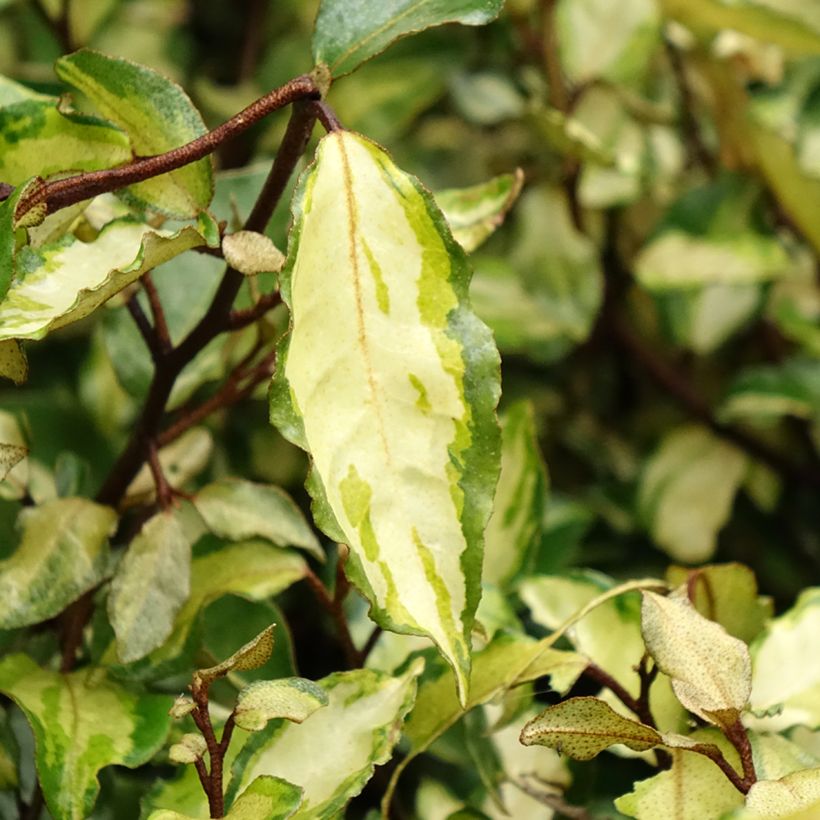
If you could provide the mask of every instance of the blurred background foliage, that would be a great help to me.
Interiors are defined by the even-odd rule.
[[[503,405],[529,398],[550,479],[532,566],[544,574],[584,566],[621,578],[663,572],[670,562],[739,561],[751,566],[780,611],[820,575],[820,278],[820,4],[815,0],[510,0],[499,21],[478,29],[449,26],[406,39],[334,85],[328,98],[343,124],[378,141],[433,191],[478,184],[498,174],[524,170],[524,190],[499,231],[471,256],[475,272],[471,294],[477,311],[493,329],[503,357]],[[212,128],[266,91],[309,69],[315,0],[198,0],[0,0],[0,73],[45,94],[64,93],[51,68],[56,57],[84,45],[144,63],[181,82]],[[148,384],[152,364],[122,303],[110,305],[101,321],[81,323],[28,348],[32,374],[24,389],[2,386],[0,424],[16,417],[32,446],[28,469],[42,473],[42,494],[93,494],[125,440]],[[198,483],[229,474],[281,484],[304,504],[304,457],[270,426],[262,388],[248,401],[209,419],[212,436],[180,446],[176,476],[198,475]],[[228,221],[247,214],[287,122],[280,113],[221,149],[214,214]],[[218,261],[187,253],[160,268],[155,276],[175,339],[191,328],[209,301],[221,273]],[[317,641],[310,614],[285,596],[294,646],[283,645],[276,669],[286,675],[295,650],[301,673],[313,678],[334,669],[339,655],[331,637]],[[238,598],[224,598],[206,612],[209,640],[223,652],[270,621],[270,613]],[[178,406],[210,395],[238,355],[217,341],[186,370],[173,401]],[[0,558],[11,552],[18,499],[0,500]],[[285,246],[288,215],[283,209],[268,229],[280,248]],[[625,778],[616,770],[587,766],[582,777]]]

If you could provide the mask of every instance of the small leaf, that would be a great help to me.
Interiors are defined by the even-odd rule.
[[[278,546],[293,546],[302,548],[320,561],[324,561],[324,552],[304,516],[295,503],[283,490],[276,486],[259,484],[240,479],[228,478],[208,484],[197,493],[193,500],[194,505],[211,531],[217,536],[234,540],[242,540],[254,537],[266,538]]]
[[[23,530],[19,546],[12,556],[0,562],[0,600],[4,601],[0,614],[0,628],[9,629],[41,622],[58,614],[70,603],[101,582],[108,572],[109,548],[108,539],[115,529],[117,516],[114,510],[82,498],[66,498],[49,501],[23,510],[18,517],[18,524]]]
[[[106,679],[102,670],[87,668],[79,672],[65,674],[39,668],[27,655],[7,655],[0,663],[0,690],[13,699],[26,715],[35,736],[37,772],[50,813],[57,820],[81,820],[90,816],[99,791],[97,772],[105,766],[118,765],[134,768],[147,762],[163,745],[170,723],[167,713],[169,697],[150,694],[136,695]]]
[[[17,229],[19,225],[19,220],[17,212],[21,199],[42,183],[41,179],[35,177],[22,183],[5,199],[0,201],[0,305],[5,297],[14,279],[16,268],[16,255],[18,240]]]
[[[134,153],[138,156],[151,156],[179,147],[207,132],[199,113],[183,90],[169,79],[147,67],[87,49],[82,49],[57,60],[55,70],[59,78],[86,94],[101,114],[124,130],[129,136]],[[128,194],[139,202],[168,215],[183,217],[194,217],[209,204],[214,191],[210,158],[205,158],[173,171],[129,187]]]
[[[271,392],[271,418],[285,434],[312,455],[311,491],[318,507],[332,512],[336,527],[352,551],[345,571],[373,605],[371,616],[389,630],[430,636],[458,672],[456,680],[463,697],[469,670],[471,629],[479,596],[482,541],[498,470],[498,430],[494,410],[498,395],[498,360],[489,329],[470,311],[467,295],[470,273],[463,250],[455,243],[438,208],[417,180],[401,171],[380,147],[351,132],[334,131],[321,140],[315,163],[303,177],[296,197],[288,265],[282,274],[282,294],[291,309],[291,328]]]
[[[175,719],[180,719],[191,713],[195,709],[196,705],[191,696],[179,695],[169,711],[169,715]]]
[[[403,675],[395,677],[371,670],[357,670],[333,674],[317,683],[327,693],[328,705],[317,711],[300,724],[282,720],[273,722],[250,738],[237,759],[228,795],[236,794],[242,786],[261,774],[278,776],[303,788],[304,796],[300,811],[305,817],[340,817],[348,800],[359,792],[372,775],[374,767],[388,760],[399,737],[403,720],[415,700],[417,679],[423,668],[423,662],[417,658]]]
[[[793,772],[777,780],[761,780],[752,785],[746,799],[746,808],[751,817],[772,818],[782,817],[809,809],[820,810],[820,767]],[[806,818],[811,815],[807,813]]]
[[[504,0],[361,0],[353,13],[346,0],[322,0],[315,24],[313,36],[313,54],[315,62],[327,64],[333,76],[338,77],[350,72],[363,62],[384,50],[394,41],[404,36],[446,23],[456,22],[468,25],[483,25],[494,19],[501,10]]]
[[[7,443],[0,443],[0,481],[4,480],[13,468],[25,458],[28,453],[28,449],[23,446]]]
[[[84,318],[118,292],[139,278],[142,274],[190,248],[207,243],[198,228],[187,226],[175,232],[166,230],[151,230],[144,224],[127,217],[109,223],[92,242],[84,242],[73,236],[64,237],[56,243],[38,248],[24,247],[17,254],[15,263],[20,276],[11,286],[0,306],[0,341],[7,339],[40,339],[50,332]]]
[[[686,598],[660,596],[651,592],[643,592],[642,629],[647,649],[663,672],[671,678],[674,692],[685,707],[711,723],[726,727],[735,723],[748,702],[751,689],[751,663],[748,647],[741,641],[730,636],[722,626],[701,616]]]
[[[188,597],[190,581],[191,544],[174,511],[163,511],[148,520],[129,546],[115,574],[107,604],[109,617],[117,639],[118,654],[121,661],[128,663],[143,657],[163,643],[171,633],[175,616]]]
[[[285,255],[276,247],[271,239],[263,234],[251,231],[241,231],[225,236],[222,241],[222,248],[225,260],[231,267],[246,275],[255,275],[266,272],[279,272],[285,263]]]
[[[17,341],[13,340],[0,341],[0,377],[7,378],[19,385],[26,381],[28,374],[28,363],[25,354]]]
[[[209,683],[235,670],[239,671],[256,669],[264,665],[272,654],[274,642],[273,632],[275,625],[271,625],[225,660],[214,666],[194,672],[195,687],[198,681]]]
[[[589,760],[614,744],[623,744],[636,751],[647,751],[662,742],[660,734],[653,728],[623,717],[602,701],[593,697],[576,697],[550,707],[525,725],[521,733],[520,739],[522,744],[547,746],[578,760]]]
[[[207,745],[205,739],[199,734],[191,733],[187,733],[182,736],[179,742],[172,745],[169,750],[169,758],[172,762],[182,764],[191,764],[203,757],[207,750]]]
[[[507,214],[519,196],[525,176],[520,168],[515,173],[500,175],[486,182],[468,188],[443,190],[435,194],[436,201],[449,225],[455,238],[466,252],[470,253],[482,244],[503,222]]]
[[[248,731],[259,731],[272,719],[281,718],[300,724],[315,711],[328,704],[328,697],[324,690],[314,682],[301,678],[285,678],[271,681],[256,681],[239,692],[235,713],[236,725]]]

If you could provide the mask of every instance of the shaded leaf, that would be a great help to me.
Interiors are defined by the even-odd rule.
[[[359,136],[341,131],[328,134],[320,144],[315,165],[303,178],[295,201],[289,263],[282,275],[283,296],[291,308],[292,324],[287,350],[281,352],[271,398],[271,416],[282,432],[309,451],[313,462],[311,493],[330,515],[318,516],[331,536],[341,531],[352,552],[346,570],[374,605],[372,616],[388,629],[431,636],[455,668],[463,698],[469,669],[469,636],[479,593],[481,543],[498,469],[498,432],[493,411],[498,395],[498,360],[489,331],[468,308],[466,291],[470,276],[465,258],[432,200],[415,179],[401,172],[381,149]],[[329,270],[326,259],[337,260]]]
[[[686,426],[671,430],[645,465],[639,488],[638,503],[640,513],[656,543],[674,559],[695,563],[708,560],[716,549],[718,532],[729,518],[734,498],[748,473],[749,461],[745,454],[704,428]]]
[[[118,765],[134,768],[145,763],[162,747],[170,722],[167,712],[170,699],[166,696],[147,694],[136,695],[107,680],[100,670],[88,669],[69,674],[41,669],[28,657],[19,653],[0,660],[0,690],[13,699],[26,715],[35,736],[37,771],[49,811],[56,820],[81,820],[90,816],[99,791],[97,772],[105,766]]]
[[[270,657],[273,650],[274,640],[273,636],[275,625],[271,625],[229,657],[215,666],[199,670],[194,673],[194,685],[195,689],[201,683],[209,683],[235,670],[239,671],[256,669],[264,665]]]
[[[718,624],[705,618],[696,611],[686,598],[661,596],[644,590],[642,610],[642,630],[647,649],[661,670],[671,678],[674,692],[685,707],[706,720],[721,726],[730,726],[738,720],[740,713],[747,705],[751,688],[751,662],[748,648],[743,642],[731,636]]]
[[[350,72],[363,62],[382,51],[398,38],[444,23],[457,22],[467,25],[482,25],[489,22],[499,14],[504,0],[358,0],[353,8],[346,0],[322,0],[315,24],[312,44],[315,63],[327,63],[333,76],[337,77]]]
[[[26,381],[28,374],[28,363],[25,354],[17,341],[13,340],[0,341],[0,377],[7,378],[19,385]]]
[[[122,662],[127,663],[140,659],[162,644],[170,635],[176,615],[188,597],[190,584],[191,543],[175,512],[170,510],[159,513],[145,523],[140,532],[129,545],[113,579],[107,603],[109,617],[117,639],[117,653]]]
[[[169,79],[147,67],[87,49],[59,58],[55,65],[55,71],[60,78],[84,93],[104,116],[126,131],[136,156],[152,156],[178,147],[206,133],[206,128],[199,113],[183,90]],[[214,191],[210,158],[205,158],[168,173],[130,186],[127,193],[138,202],[161,212],[180,217],[194,217],[209,204]]]
[[[114,510],[82,498],[62,498],[24,509],[17,519],[22,532],[20,544],[12,556],[0,562],[0,598],[4,603],[0,615],[0,628],[7,629],[41,622],[58,614],[70,603],[101,582],[109,570],[109,537],[115,529],[117,516]]]
[[[374,767],[388,760],[399,737],[402,723],[416,697],[416,680],[423,668],[423,662],[416,659],[402,676],[394,677],[368,669],[336,673],[318,682],[328,695],[328,705],[317,711],[300,724],[282,720],[271,723],[247,742],[234,767],[234,775],[229,788],[229,797],[258,775],[271,774],[283,778],[302,787],[305,795],[297,817],[305,818],[338,816],[352,796],[357,795],[372,775]]]
[[[219,537],[241,540],[253,537],[264,537],[279,546],[294,546],[302,548],[319,560],[324,560],[324,552],[299,508],[285,492],[276,486],[259,484],[237,478],[227,478],[208,484],[197,493],[193,500],[194,505],[211,531]]]
[[[238,726],[249,731],[259,731],[272,719],[282,718],[297,723],[301,723],[318,709],[328,705],[328,696],[318,684],[303,678],[285,678],[271,681],[256,681],[240,691],[235,709],[235,721]]]
[[[38,248],[24,247],[17,254],[15,262],[20,278],[13,282],[5,298],[0,304],[0,339],[40,339],[49,332],[84,318],[115,294],[136,280],[145,272],[190,248],[205,244],[204,228],[185,227],[175,232],[166,230],[151,230],[143,223],[126,218],[108,223],[93,242],[84,242],[70,235],[53,244]]]
[[[518,169],[514,174],[506,174],[495,177],[487,182],[466,188],[442,190],[435,194],[436,201],[451,229],[453,236],[468,253],[480,246],[503,222],[507,214],[519,196],[524,180],[523,170]]]
[[[485,550],[482,577],[483,582],[502,586],[510,582],[531,560],[540,540],[547,490],[546,470],[539,448],[535,426],[533,406],[528,402],[519,402],[509,407],[501,419],[502,438],[501,453],[501,470],[494,500],[493,511],[485,531]]]
[[[17,229],[20,225],[21,217],[25,222],[28,215],[35,221],[43,219],[44,213],[30,214],[21,216],[18,212],[20,202],[23,197],[42,184],[42,180],[36,177],[20,184],[6,199],[0,201],[0,305],[5,297],[14,279],[16,268],[16,252],[19,239]]]

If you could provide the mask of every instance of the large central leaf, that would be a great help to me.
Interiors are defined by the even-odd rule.
[[[463,251],[453,239],[437,206],[418,181],[399,170],[379,147],[350,132],[334,132],[321,141],[316,163],[303,179],[297,199],[289,265],[283,275],[283,294],[292,311],[292,331],[273,390],[272,419],[294,440],[310,452],[314,464],[312,486],[321,525],[352,548],[351,576],[374,604],[374,617],[388,629],[431,636],[454,668],[463,698],[469,673],[469,637],[479,592],[482,539],[498,469],[498,431],[493,412],[498,396],[498,357],[489,331],[470,310],[466,295],[470,274]]]

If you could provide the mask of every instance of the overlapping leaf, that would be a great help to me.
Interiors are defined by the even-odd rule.
[[[83,49],[56,61],[55,70],[60,78],[84,93],[94,104],[102,115],[123,129],[130,139],[133,152],[138,156],[151,156],[176,148],[204,134],[206,129],[201,117],[184,91],[167,78],[147,67],[87,49]],[[161,212],[180,217],[193,217],[209,205],[213,192],[211,161],[207,158],[132,186],[127,191],[137,201]]]
[[[463,698],[469,671],[469,635],[479,593],[481,542],[498,468],[498,430],[492,414],[498,395],[497,355],[488,330],[470,311],[465,297],[470,275],[463,252],[453,240],[438,209],[416,180],[400,171],[380,148],[354,134],[334,131],[321,142],[316,163],[302,181],[287,269],[283,272],[283,294],[293,313],[288,348],[282,353],[272,394],[271,417],[283,432],[310,452],[313,464],[312,490],[325,514],[319,522],[351,546],[350,574],[374,605],[374,616],[390,629],[431,636],[454,667]]]
[[[12,698],[26,715],[35,735],[37,771],[49,811],[56,820],[82,820],[90,816],[99,791],[97,773],[103,767],[113,765],[136,767],[146,762],[163,744],[170,722],[167,712],[171,700],[166,696],[148,694],[136,695],[107,680],[101,670],[87,669],[69,675],[39,668],[27,655],[8,655],[0,664],[0,691]]]

